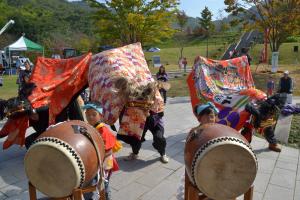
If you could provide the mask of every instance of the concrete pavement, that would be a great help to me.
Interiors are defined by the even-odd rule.
[[[185,138],[189,130],[198,124],[192,113],[191,106],[187,98],[177,98],[175,99],[170,99],[166,107],[165,118],[165,126],[167,142],[167,153],[171,161],[167,164],[162,164],[159,160],[159,156],[152,146],[152,138],[151,133],[147,133],[146,141],[143,145],[138,160],[130,162],[123,161],[123,157],[128,155],[131,149],[125,144],[123,150],[117,156],[121,170],[113,174],[110,183],[113,200],[175,200],[178,188],[180,184],[184,171],[184,148]],[[252,146],[257,156],[259,169],[254,185],[254,200],[300,200],[300,165],[299,150],[288,147],[284,147],[281,153],[272,152],[267,149],[268,143],[263,139],[255,137]],[[25,153],[25,149],[15,146],[5,151],[0,150],[0,200],[24,200],[29,199],[26,176],[24,172],[23,158]],[[0,139],[1,147],[4,140]]]

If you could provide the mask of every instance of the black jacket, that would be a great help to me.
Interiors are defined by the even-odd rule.
[[[291,94],[293,91],[293,86],[292,79],[289,77],[287,77],[287,79],[283,77],[281,79],[280,77],[279,87],[279,91],[277,92],[282,93],[287,93]]]

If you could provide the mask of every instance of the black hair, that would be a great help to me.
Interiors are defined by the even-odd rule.
[[[199,105],[198,105],[194,107],[194,112],[196,115],[197,116],[210,115],[208,114],[215,113],[214,109],[212,107],[208,107],[203,110],[198,114],[197,111],[198,106],[201,106]]]

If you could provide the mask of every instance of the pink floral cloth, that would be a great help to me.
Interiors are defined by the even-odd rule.
[[[118,119],[128,99],[121,98],[116,93],[112,92],[113,80],[116,78],[124,77],[136,86],[142,86],[154,81],[145,59],[140,42],[122,47],[113,49],[99,53],[93,56],[89,71],[89,86],[91,90],[91,99],[94,101],[98,101],[102,104],[105,123],[110,124],[114,124]],[[134,136],[140,139],[142,134],[148,112],[147,111],[137,107],[126,107],[120,126],[119,134]],[[163,111],[163,101],[158,91],[156,93],[155,103],[150,107],[155,112]]]

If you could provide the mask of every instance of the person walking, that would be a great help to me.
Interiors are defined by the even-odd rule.
[[[165,86],[169,79],[168,75],[165,70],[165,68],[162,64],[159,69],[159,70],[156,75],[157,81],[158,81],[162,82],[159,85],[159,91],[162,96],[164,100],[164,103],[166,103],[167,97],[167,88],[165,88]]]

